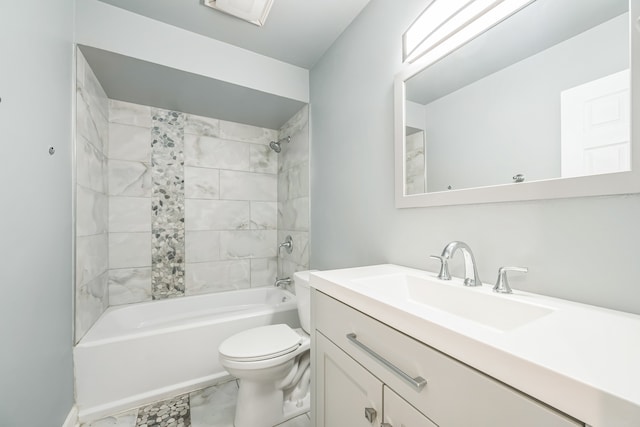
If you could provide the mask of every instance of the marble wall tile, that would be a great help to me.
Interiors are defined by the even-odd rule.
[[[185,254],[186,262],[191,263],[214,261],[220,260],[220,231],[186,231],[186,245]]]
[[[115,100],[109,100],[109,122],[141,127],[150,128],[151,126],[151,107]]]
[[[229,261],[198,263],[188,263],[186,266],[186,294],[191,295],[249,288],[250,286],[250,260],[236,260]]]
[[[309,158],[309,132],[308,125],[304,125],[306,126],[298,133],[291,135],[291,142],[281,151],[279,158],[279,171],[290,169],[292,167],[303,162],[308,162]]]
[[[75,333],[76,343],[80,340],[100,316],[108,306],[107,288],[108,280],[108,272],[104,270],[101,274],[84,284],[80,285],[76,285],[75,320]]]
[[[83,86],[91,100],[92,109],[101,115],[103,119],[108,121],[109,115],[109,101],[105,92],[94,73],[91,67],[87,65],[88,66],[83,67],[84,76],[83,81]]]
[[[151,163],[151,132],[149,128],[127,125],[116,123],[110,123],[108,131],[109,133],[109,159],[115,159],[147,163]]]
[[[87,236],[76,236],[76,288],[87,283],[105,272],[108,268],[108,235],[106,233],[102,234]]]
[[[135,267],[146,267],[151,266],[151,232],[143,232],[141,233],[109,233],[109,268],[113,269]]]
[[[278,203],[278,228],[300,231],[305,231],[309,230],[309,199],[305,197],[286,201]]]
[[[109,270],[109,280],[108,284],[109,300],[109,305],[117,305],[149,301],[152,299],[151,290],[151,267],[116,269]]]
[[[220,172],[220,198],[226,200],[274,201],[277,201],[277,176],[272,174],[262,174],[222,170]]]
[[[293,240],[293,249],[291,254],[281,250],[280,257],[284,259],[292,262],[298,265],[305,266],[309,266],[309,231],[278,230],[278,242],[283,242],[289,234]]]
[[[211,200],[187,199],[185,202],[185,225],[187,230],[231,230],[248,229],[250,222],[250,203],[247,201],[229,201]]]
[[[220,120],[213,118],[206,117],[187,114],[186,117],[185,130],[185,134],[214,137],[219,137],[220,133]]]
[[[129,197],[109,197],[109,232],[138,232],[151,231],[151,198]]]
[[[208,199],[219,199],[219,169],[213,169],[194,167],[184,167],[185,184],[185,198]]]
[[[94,191],[106,194],[107,188],[107,183],[104,178],[107,168],[107,157],[97,149],[88,141],[83,137],[78,135],[77,139],[76,154],[76,180],[77,184],[90,189]]]
[[[250,171],[250,144],[243,143],[205,136],[200,136],[187,134],[184,139],[185,149],[185,165],[190,166],[235,170]]]
[[[288,277],[293,278],[295,272],[309,270],[309,267],[306,265],[300,265],[288,260],[284,259],[279,259],[279,267],[280,277]],[[295,293],[294,290],[294,286],[287,288]]]
[[[224,231],[220,232],[220,259],[264,258],[273,257],[277,256],[277,232],[274,230],[245,230],[241,231]]]
[[[309,109],[308,105],[305,105],[291,118],[279,129],[280,138],[297,134],[304,131],[305,127],[307,127],[309,119]]]
[[[279,191],[278,198],[280,201],[309,196],[310,181],[309,178],[309,162],[303,162],[279,173],[278,178]]]
[[[76,92],[76,127],[77,135],[84,138],[92,144],[101,152],[106,153],[108,147],[109,129],[107,119],[100,114],[92,99],[83,87],[77,85]]]
[[[151,197],[152,192],[151,179],[151,166],[147,163],[118,160],[110,159],[108,168],[109,174],[109,195],[115,196]]]
[[[277,229],[277,220],[278,216],[277,209],[277,202],[255,202],[250,202],[251,216],[251,222],[250,229],[260,229],[273,230]]]
[[[273,286],[275,282],[277,273],[277,265],[278,261],[276,257],[270,258],[257,258],[251,259],[251,288],[267,286]]]
[[[76,130],[75,161],[76,182],[75,235],[76,243],[75,266],[75,338],[77,342],[94,323],[108,305],[107,283],[108,253],[108,238],[107,234],[109,218],[107,187],[108,114],[106,106],[106,96],[89,65],[80,51],[76,50],[77,54],[76,69]]]
[[[76,81],[77,85],[84,87],[85,72],[85,68],[88,64],[83,54],[80,50],[76,48]]]
[[[78,185],[76,188],[76,236],[85,236],[103,233],[106,233],[108,229],[108,198],[105,194],[94,191]]]
[[[278,154],[267,145],[250,144],[250,171],[254,172],[276,174],[278,170]]]
[[[229,140],[263,144],[268,145],[270,141],[277,140],[278,135],[278,131],[244,124],[220,120],[220,137]]]

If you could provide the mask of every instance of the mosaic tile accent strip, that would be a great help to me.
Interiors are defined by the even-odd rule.
[[[185,207],[184,172],[184,139],[185,117],[183,113],[158,109],[152,109],[151,147],[152,151],[152,266],[152,299],[161,299],[184,295],[185,247],[184,215]]]
[[[191,427],[189,397],[189,393],[170,400],[160,402],[141,408],[138,412],[136,427]]]

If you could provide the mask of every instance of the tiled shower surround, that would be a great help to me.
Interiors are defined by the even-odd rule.
[[[110,305],[138,302],[175,296],[215,292],[273,284],[276,275],[277,221],[277,155],[268,148],[268,142],[278,137],[277,131],[110,100],[110,159],[115,168],[110,167],[110,182],[117,182],[122,192],[110,191],[109,253],[109,293]],[[143,177],[143,170],[151,176]]]
[[[308,269],[309,191],[309,157],[308,108],[303,108],[280,131],[108,99],[83,56],[78,51],[77,212],[76,267],[76,340],[80,339],[108,306],[253,287],[272,286],[276,277],[292,277],[293,271]],[[278,244],[291,234],[295,244],[292,255],[282,251],[278,262]],[[269,142],[290,135],[291,140],[278,155],[268,147]]]
[[[80,52],[78,50],[76,86],[76,108],[77,112],[76,131],[76,242],[75,247],[76,257],[75,274],[76,288],[75,304],[76,308],[75,325],[76,341],[84,335],[108,305],[107,285],[108,281],[108,185],[107,175],[108,123],[109,110],[107,97],[93,72]]]

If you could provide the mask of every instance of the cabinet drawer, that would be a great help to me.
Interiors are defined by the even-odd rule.
[[[338,346],[355,359],[412,405],[441,427],[466,427],[470,426],[487,427],[572,427],[584,425],[571,418],[531,398],[380,322],[318,291],[313,291],[315,327]],[[410,385],[395,372],[365,349],[348,338],[348,334],[355,334],[357,341],[410,377],[422,377],[428,382],[420,391]]]
[[[426,417],[421,413],[410,405],[392,390],[385,386],[383,395],[384,415],[384,422],[388,424],[392,427],[439,427],[434,424]]]

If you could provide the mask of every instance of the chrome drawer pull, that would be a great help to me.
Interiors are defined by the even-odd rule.
[[[347,339],[364,351],[383,365],[388,368],[408,384],[418,391],[422,390],[428,382],[420,376],[413,378],[394,365],[365,345],[357,340],[357,334],[351,333],[346,335]]]

